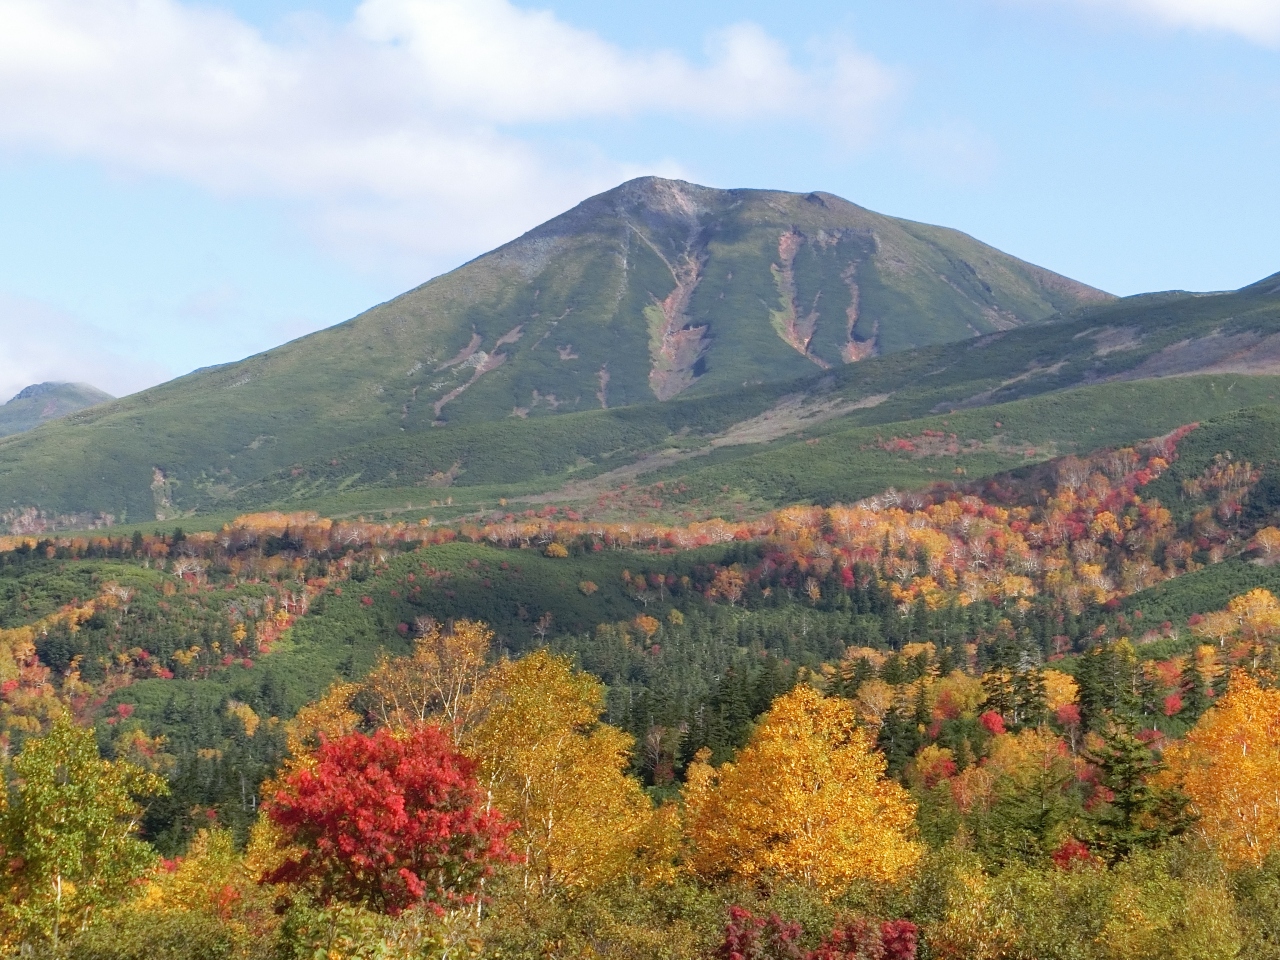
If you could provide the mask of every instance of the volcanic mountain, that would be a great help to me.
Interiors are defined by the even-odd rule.
[[[143,516],[198,489],[213,499],[281,468],[368,441],[473,424],[707,396],[831,371],[881,355],[1009,330],[1067,311],[1112,301],[1109,295],[998,251],[956,231],[883,216],[826,193],[713,189],[677,181],[644,177],[597,196],[521,237],[352,320],[236,363],[205,370],[75,416],[57,430],[9,440],[0,452],[0,502]],[[90,468],[64,471],[57,464],[69,457]]]

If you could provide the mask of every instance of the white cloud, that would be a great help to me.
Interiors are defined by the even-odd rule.
[[[411,52],[420,81],[433,103],[467,116],[502,122],[531,122],[632,114],[647,111],[708,117],[735,118],[820,111],[837,99],[848,109],[865,110],[883,98],[892,82],[887,71],[876,62],[851,50],[836,51],[822,70],[805,71],[795,67],[788,50],[753,23],[727,27],[707,39],[708,65],[699,67],[669,51],[631,53],[558,20],[549,12],[520,9],[503,0],[367,0],[357,13],[356,24],[361,35],[375,42],[401,44]]]
[[[1073,0],[1078,4],[1130,14],[1152,17],[1171,26],[1223,31],[1237,34],[1251,41],[1268,46],[1280,46],[1280,0]]]
[[[118,338],[41,303],[0,294],[0,404],[28,385],[48,381],[88,382],[116,396],[122,396],[167,379],[171,372],[149,363],[137,360]]]
[[[629,51],[544,12],[517,7],[506,0],[365,0],[350,24],[315,28],[286,42],[272,42],[228,13],[166,0],[0,0],[0,143],[106,162],[121,170],[170,176],[229,194],[281,198],[292,202],[334,241],[374,257],[398,254],[446,261],[495,243],[638,170],[583,146],[547,151],[536,136],[572,138],[567,122],[652,115],[698,122],[731,123],[765,117],[798,117],[829,125],[843,136],[867,130],[896,83],[892,72],[849,46],[831,50],[818,62],[799,66],[786,48],[753,24],[739,24],[710,37],[700,64],[669,50]]]

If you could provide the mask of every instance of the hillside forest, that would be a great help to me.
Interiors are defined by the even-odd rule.
[[[1252,421],[1188,424],[1148,441],[858,500],[672,523],[630,519],[616,506],[505,505],[458,520],[329,519],[310,512],[246,514],[215,528],[0,537],[0,948],[6,955],[104,960],[301,960],[305,958],[716,958],[720,960],[1028,960],[1280,957],[1280,475]],[[628,489],[630,503],[680,499],[677,481]],[[945,450],[955,438],[934,430],[886,443]]]

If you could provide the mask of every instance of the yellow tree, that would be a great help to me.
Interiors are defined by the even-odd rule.
[[[218,922],[229,939],[247,952],[251,944],[270,936],[279,923],[274,910],[275,895],[271,888],[260,884],[253,864],[237,850],[234,838],[227,830],[199,831],[187,852],[171,869],[155,869],[138,899],[117,909],[111,920],[115,924],[133,915],[144,922],[175,914],[199,914]]]
[[[350,706],[360,688],[354,684],[336,681],[320,699],[301,708],[292,720],[285,725],[285,735],[287,756],[284,763],[283,773],[287,774],[301,766],[308,766],[314,763],[314,751],[323,739],[337,739],[358,729],[360,717]],[[268,795],[273,787],[264,784],[263,792]]]
[[[1075,679],[1068,674],[1052,669],[1045,669],[1043,673],[1046,695],[1047,706],[1051,713],[1063,707],[1073,704],[1077,701],[1079,689]]]
[[[1280,555],[1280,529],[1273,527],[1267,527],[1257,533],[1254,538],[1254,544],[1269,561]]]
[[[1232,599],[1225,610],[1213,612],[1205,616],[1193,630],[1196,635],[1217,640],[1220,647],[1224,646],[1227,639],[1234,637],[1251,644],[1263,643],[1274,639],[1280,632],[1280,601],[1266,589],[1257,588]]]
[[[621,876],[634,865],[639,851],[652,842],[654,809],[638,782],[624,773],[630,762],[631,736],[598,721],[604,706],[603,686],[591,676],[574,672],[568,660],[540,650],[517,661],[501,661],[486,674],[472,700],[473,723],[463,735],[463,746],[481,762],[481,779],[499,810],[521,825],[509,845],[525,857],[525,887],[529,892],[554,894],[566,889],[591,888]]]
[[[1196,829],[1230,865],[1258,864],[1280,848],[1280,691],[1261,689],[1251,677],[1239,671],[1232,676],[1228,692],[1219,704],[1207,711],[1183,742],[1166,749],[1167,777],[1180,785],[1190,798],[1199,818]]]
[[[484,623],[463,620],[446,629],[433,622],[424,624],[425,630],[416,641],[411,656],[392,659],[383,658],[366,679],[364,687],[370,693],[381,720],[391,727],[405,727],[438,716],[446,729],[457,733],[466,726],[474,699],[473,695],[484,671],[493,633]]]
[[[776,700],[735,762],[712,769],[703,752],[690,768],[685,793],[693,870],[706,879],[738,879],[756,882],[792,880],[836,896],[856,880],[893,881],[917,862],[922,850],[912,838],[915,807],[905,790],[884,776],[886,764],[866,731],[858,727],[853,706],[844,699],[826,698],[805,685]]]
[[[1234,598],[1229,602],[1227,610],[1238,627],[1241,638],[1246,641],[1255,643],[1273,639],[1280,630],[1280,605],[1275,596],[1265,589],[1257,588]]]

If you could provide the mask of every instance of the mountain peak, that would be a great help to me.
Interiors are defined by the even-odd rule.
[[[65,416],[114,399],[112,396],[89,384],[47,381],[27,386],[20,391],[8,402],[0,406],[0,437],[27,431],[46,421]]]
[[[57,381],[48,381],[30,385],[18,392],[9,402],[24,400],[55,392],[59,388],[69,385],[65,382]]]
[[[72,397],[86,401],[85,406],[115,399],[111,395],[90,384],[81,382],[47,381],[27,386],[17,393],[8,403],[12,403],[45,396]]]

